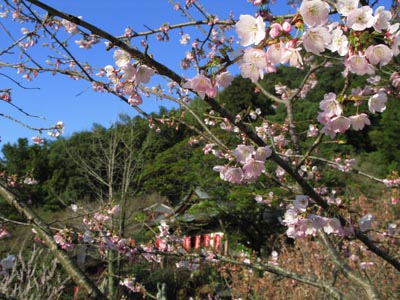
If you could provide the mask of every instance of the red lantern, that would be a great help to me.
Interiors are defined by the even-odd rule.
[[[195,249],[199,249],[200,247],[201,240],[201,236],[200,235],[196,235],[195,238],[195,243],[194,247]]]
[[[215,234],[214,239],[214,245],[216,252],[220,252],[221,240],[221,235],[219,234]]]
[[[184,239],[184,246],[185,250],[189,252],[191,249],[191,237],[187,236],[185,236]]]
[[[210,236],[209,234],[205,234],[203,237],[203,243],[204,247],[208,247],[210,244]]]

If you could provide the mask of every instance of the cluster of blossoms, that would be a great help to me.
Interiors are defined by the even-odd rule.
[[[115,62],[118,67],[116,70],[112,65],[108,65],[104,68],[105,74],[109,80],[113,83],[114,89],[118,94],[127,95],[129,104],[133,106],[139,105],[144,101],[138,91],[138,86],[141,84],[147,84],[150,80],[151,76],[155,74],[155,71],[151,68],[145,65],[139,64],[131,64],[131,56],[126,52],[120,49],[119,49],[114,52],[114,58]],[[102,75],[103,73],[98,74]]]
[[[234,78],[230,72],[225,71],[215,76],[215,80],[211,80],[207,77],[205,75],[199,74],[190,79],[185,83],[183,87],[187,89],[190,89],[194,91],[203,99],[204,99],[206,95],[211,98],[215,98],[218,93],[218,89],[227,87],[230,85]]]
[[[74,239],[74,235],[72,231],[67,229],[65,229],[58,231],[53,237],[54,241],[59,245],[60,245],[61,249],[68,250],[70,250],[74,248],[74,243],[73,245]]]
[[[368,6],[358,7],[358,1],[338,1],[336,8],[343,18],[343,23],[337,22],[327,25],[330,11],[329,4],[321,0],[303,1],[300,10],[301,17],[307,28],[300,38],[291,38],[292,25],[288,22],[272,23],[267,30],[262,16],[255,17],[248,15],[242,15],[236,25],[236,30],[242,46],[259,45],[265,43],[269,45],[266,51],[259,48],[246,48],[239,66],[242,76],[250,79],[254,82],[263,77],[264,72],[276,72],[276,64],[288,64],[299,68],[304,63],[300,54],[301,45],[307,52],[318,55],[327,50],[334,52],[345,58],[346,70],[359,75],[375,73],[375,65],[383,66],[389,63],[393,57],[399,54],[400,39],[399,24],[390,25],[391,17],[390,11],[386,11],[383,6],[379,7],[373,16],[372,8]],[[374,28],[375,34],[380,34],[385,43],[375,44],[367,37],[370,28]],[[297,20],[292,20],[296,26],[300,27]],[[360,43],[366,40],[371,44]]]
[[[349,172],[356,162],[354,158],[348,159],[344,159],[343,163],[342,160],[342,158],[338,157],[336,158],[335,159],[335,163],[330,164],[330,166],[343,172]]]
[[[393,15],[382,6],[378,7],[374,12],[370,6],[360,6],[359,0],[338,0],[335,7],[340,16],[340,21],[328,24],[328,17],[333,9],[327,2],[320,0],[302,1],[299,12],[301,17],[288,20],[270,21],[268,28],[262,16],[255,17],[248,15],[241,15],[235,27],[241,45],[246,47],[238,64],[242,77],[251,79],[251,81],[256,82],[264,77],[264,73],[276,72],[276,66],[280,64],[287,64],[294,67],[303,67],[303,57],[299,54],[302,49],[313,55],[319,55],[329,50],[331,54],[337,54],[344,59],[345,70],[342,74],[353,73],[359,75],[374,75],[377,67],[386,66],[400,51],[400,36],[399,23],[391,24]],[[322,132],[332,137],[347,130],[351,127],[355,130],[360,130],[371,123],[366,113],[361,113],[348,117],[342,115],[343,109],[337,100],[335,94],[329,92],[319,106],[323,111],[317,119],[324,125]],[[379,90],[369,96],[368,105],[370,113],[383,112],[387,98],[385,90]],[[277,92],[283,100],[287,99],[291,91],[284,86],[279,86]],[[309,89],[315,86],[315,82],[311,82],[301,94],[303,98]],[[291,37],[292,25],[297,28],[296,37]],[[394,74],[391,79],[392,84],[397,86],[397,78]],[[264,1],[254,1],[254,5],[260,5]],[[298,37],[300,32],[304,33]],[[257,47],[247,47],[253,45]]]
[[[0,100],[2,100],[6,102],[11,102],[12,98],[11,100],[11,90],[3,90],[1,91],[0,92]]]
[[[331,218],[323,217],[307,212],[307,209],[309,205],[309,200],[307,196],[303,195],[298,195],[290,207],[286,211],[282,220],[282,223],[288,227],[286,234],[289,237],[294,239],[299,238],[303,238],[309,236],[315,236],[318,230],[322,230],[328,234],[335,234],[340,236],[351,235],[352,233],[352,229],[343,227],[337,218]]]
[[[250,183],[255,181],[265,170],[265,163],[267,158],[272,154],[272,150],[268,146],[255,148],[250,145],[238,145],[236,149],[231,152],[234,158],[241,166],[230,167],[232,166],[214,166],[214,171],[220,172],[220,177],[225,181],[238,184],[245,183]]]
[[[356,131],[361,130],[367,125],[371,124],[367,114],[365,113],[358,113],[355,115],[349,117],[343,116],[343,106],[338,100],[336,94],[331,92],[325,95],[323,100],[320,103],[320,107],[323,111],[318,114],[318,121],[325,126],[320,131],[333,138],[338,133],[343,133],[351,127]],[[369,110],[371,113],[382,112],[386,109],[387,96],[384,91],[378,91],[378,92],[369,97],[368,104]],[[364,94],[359,95],[355,94],[354,96],[364,97],[368,95]]]
[[[55,138],[59,137],[60,135],[64,133],[64,123],[61,121],[59,121],[47,132],[50,137]],[[45,141],[43,137],[40,135],[31,138],[32,142],[37,145],[43,145]]]

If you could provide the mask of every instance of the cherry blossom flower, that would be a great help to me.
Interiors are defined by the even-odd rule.
[[[368,105],[369,109],[371,113],[379,112],[383,112],[386,108],[387,97],[386,93],[382,92],[380,92],[376,94],[369,98]]]
[[[350,128],[351,124],[351,123],[350,119],[344,116],[337,116],[332,118],[330,124],[330,128],[336,132],[344,133],[344,132]]]
[[[368,117],[365,113],[361,113],[353,116],[350,116],[349,118],[351,122],[352,128],[357,131],[361,130],[363,129],[365,125],[370,125],[371,123]]]
[[[183,86],[184,88],[188,88],[193,90],[198,93],[201,99],[205,98],[206,94],[211,97],[210,95],[214,95],[215,91],[210,79],[205,76],[201,74],[199,74],[194,77],[186,82]]]
[[[321,101],[319,106],[324,112],[328,117],[341,115],[343,110],[341,105],[340,104],[336,99],[336,94],[331,92],[329,93],[324,95],[324,99]]]
[[[248,46],[252,44],[258,44],[265,38],[266,32],[266,27],[261,15],[256,18],[250,15],[241,15],[238,22],[236,23],[235,28],[237,34],[240,40],[240,44],[243,46]]]
[[[309,203],[308,198],[306,195],[297,195],[293,203],[293,207],[300,212],[305,212],[307,208]]]
[[[282,24],[282,28],[283,32],[288,33],[290,33],[291,29],[292,31],[292,26],[288,21],[284,21]]]
[[[381,6],[377,8],[375,12],[374,19],[373,28],[374,26],[375,31],[380,32],[382,32],[382,30],[386,30],[388,29],[390,25],[390,21],[392,17],[391,12],[386,10],[384,6]]]
[[[285,46],[282,42],[271,45],[270,48],[269,46],[266,52],[266,61],[271,63],[274,64],[280,64],[283,60],[282,58],[285,53]]]
[[[393,56],[393,53],[391,49],[387,46],[383,44],[379,44],[377,45],[373,45],[369,46],[365,52],[365,56],[371,64],[379,64],[381,67],[388,64],[391,60]]]
[[[371,7],[369,6],[362,6],[364,7],[357,8],[353,10],[348,14],[347,19],[346,25],[350,28],[357,31],[362,31],[373,26],[374,22],[374,19],[372,15],[373,12]]]
[[[245,164],[247,160],[248,160],[253,157],[252,156],[254,152],[255,151],[254,146],[248,145],[238,145],[235,150],[232,151],[232,153],[236,158],[236,160],[242,164]]]
[[[324,226],[323,227],[324,232],[325,232],[328,234],[341,234],[342,230],[342,227],[340,221],[336,218],[326,218],[325,221],[326,221]]]
[[[190,40],[190,38],[191,38],[189,34],[183,34],[180,40],[180,42],[182,45],[186,45]]]
[[[39,136],[35,136],[37,137],[32,137],[31,139],[34,144],[38,145],[42,145],[44,144],[44,140],[43,137]]]
[[[339,13],[344,16],[348,16],[350,12],[358,8],[359,2],[359,0],[338,0],[336,4],[336,8]]]
[[[131,59],[130,55],[126,51],[119,49],[118,49],[114,52],[113,57],[115,61],[115,64],[119,67],[121,67],[125,65],[130,63]]]
[[[142,104],[143,102],[143,100],[141,96],[135,91],[131,93],[129,97],[128,102],[131,106],[137,106]]]
[[[333,52],[337,52],[339,55],[344,56],[348,53],[349,47],[349,43],[347,37],[344,35],[342,30],[338,28],[335,29],[331,31],[331,43],[325,47]]]
[[[392,52],[393,50],[393,55],[396,56],[400,54],[400,30],[396,33],[398,34],[393,35],[393,40],[391,46]],[[396,24],[399,25],[399,23]]]
[[[368,61],[364,55],[356,54],[354,54],[347,58],[348,59],[344,62],[348,70],[349,71],[358,75],[362,75],[369,74],[371,75],[375,73],[375,69],[374,68]]]
[[[137,70],[132,64],[128,63],[121,66],[121,68],[122,78],[126,81],[134,81],[138,72],[137,71]],[[118,76],[114,73],[113,75],[113,71],[110,67],[109,70],[111,72],[107,72],[107,77],[110,79],[114,79],[110,81],[115,82],[115,78],[114,77]]]
[[[226,72],[219,73],[216,78],[216,85],[223,88],[228,87],[232,82],[234,78],[232,74],[228,71],[224,71]]]
[[[104,71],[106,72],[106,76],[113,84],[117,84],[118,83],[118,79],[117,72],[113,66],[109,65],[108,65],[104,67]]]
[[[263,50],[259,49],[247,48],[244,53],[242,60],[238,62],[239,69],[243,78],[249,78],[253,83],[257,82],[259,78],[263,78],[264,74],[264,70],[267,66],[266,61],[266,54]]]
[[[135,78],[136,84],[144,83],[143,84],[149,83],[151,76],[155,74],[155,71],[151,68],[145,65],[140,65],[137,70],[136,79]]]
[[[265,170],[265,163],[261,161],[259,161],[253,158],[247,159],[243,166],[243,174],[244,178],[242,178],[248,182],[252,182],[258,178]]]
[[[61,22],[61,23],[64,27],[64,28],[68,33],[73,34],[74,34],[78,32],[77,25],[67,20],[63,19]]]
[[[331,43],[332,38],[330,33],[328,32],[327,28],[320,26],[316,26],[318,27],[314,27],[310,28],[303,34],[302,39],[304,47],[307,51],[315,54],[319,54],[324,51],[327,45]]]
[[[267,158],[271,156],[272,152],[271,148],[269,146],[265,146],[263,147],[258,147],[254,155],[255,159],[262,162],[265,162]]]
[[[307,1],[303,1],[300,7],[300,13],[303,18],[304,22],[309,26],[311,27],[326,24],[328,20],[329,10],[329,6],[326,2],[319,0],[311,0]]]
[[[303,64],[302,57],[300,53],[302,47],[298,47],[298,45],[299,41],[293,40],[291,40],[285,44],[285,51],[281,59],[281,64],[289,63],[289,66],[294,67],[301,67]]]
[[[278,23],[273,23],[270,27],[269,33],[270,37],[274,39],[275,38],[279,37],[283,29],[282,30],[282,25]]]
[[[309,123],[309,128],[307,132],[307,137],[315,137],[317,136],[319,131],[318,127],[314,126],[316,125],[310,124]]]
[[[238,184],[242,183],[243,179],[244,176],[243,171],[241,168],[235,167],[237,168],[227,168],[222,174],[222,171],[220,175],[223,180],[233,183]]]

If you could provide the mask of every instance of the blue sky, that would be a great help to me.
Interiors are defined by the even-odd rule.
[[[14,70],[8,71],[0,68],[0,73],[8,75],[29,89],[23,89],[0,75],[0,88],[9,87],[13,88],[13,103],[31,114],[45,117],[45,119],[27,117],[17,110],[6,103],[0,102],[0,112],[19,120],[33,127],[48,127],[62,120],[65,124],[65,136],[67,137],[78,131],[90,130],[93,123],[101,124],[107,127],[117,120],[120,113],[126,113],[132,116],[137,114],[133,108],[109,94],[96,93],[91,90],[89,82],[77,81],[57,75],[45,74],[30,82],[24,81]],[[115,35],[121,35],[128,25],[138,32],[148,30],[145,28],[157,28],[162,24],[168,22],[172,24],[187,21],[174,11],[168,0],[143,1],[133,0],[98,1],[94,0],[42,0],[47,4],[71,14],[84,17],[83,19]],[[155,58],[175,70],[178,74],[186,75],[179,67],[179,61],[190,46],[182,46],[179,42],[179,35],[177,31],[171,33],[171,41],[167,43],[156,42],[152,36],[149,41],[150,52],[154,54]],[[231,10],[237,18],[241,14],[254,12],[253,6],[245,0],[205,0],[201,3],[211,14],[216,14],[223,20]],[[82,62],[88,61],[97,67],[113,64],[112,51],[105,51],[102,44],[97,45],[95,50],[82,50],[74,45],[75,36],[70,41],[71,50],[76,54]],[[12,121],[0,117],[0,135],[2,140],[0,147],[6,143],[14,143],[19,138],[29,138],[38,134]],[[145,112],[157,111],[160,105],[170,107],[168,102],[145,99],[141,107]],[[6,19],[0,19],[1,24],[17,37],[21,36],[19,32],[21,25]],[[0,51],[7,47],[12,41],[0,30]],[[290,7],[275,5],[271,9],[276,13],[287,13],[294,12]],[[36,46],[32,53],[43,58],[46,53],[40,46]],[[11,57],[0,57],[0,61],[9,61]],[[380,1],[388,6],[391,1]],[[283,4],[285,1],[276,1]]]

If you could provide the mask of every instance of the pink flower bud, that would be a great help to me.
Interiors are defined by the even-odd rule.
[[[285,21],[284,23],[283,21],[282,28],[283,32],[288,33],[291,31],[292,27],[292,26],[289,22]]]

